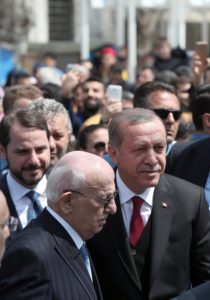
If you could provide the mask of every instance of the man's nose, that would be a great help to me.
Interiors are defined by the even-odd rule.
[[[55,140],[54,140],[53,136],[50,136],[49,140],[50,152],[55,152],[56,146]]]
[[[106,213],[114,215],[116,213],[117,209],[116,202],[115,204],[115,200],[113,197],[105,209]]]
[[[165,120],[166,123],[172,123],[177,122],[175,120],[172,112],[169,112],[169,113],[166,119]]]
[[[36,152],[34,150],[33,152],[31,152],[29,161],[31,162],[29,163],[35,164],[33,165],[39,164],[39,158]]]

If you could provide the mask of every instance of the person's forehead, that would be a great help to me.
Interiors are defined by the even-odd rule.
[[[88,174],[87,184],[85,188],[85,189],[90,191],[94,191],[98,194],[99,194],[104,191],[108,191],[111,189],[115,189],[114,178],[114,174],[112,170],[105,168],[106,172],[105,173],[101,173],[101,170],[95,170],[94,172],[90,172],[89,176]]]
[[[37,144],[46,143],[48,140],[47,134],[45,130],[40,129],[36,127],[26,127],[19,125],[21,124],[14,123],[11,128],[10,131],[9,136],[10,134],[10,143],[8,144],[13,144],[13,146],[19,146],[29,142],[30,143]]]
[[[104,87],[103,83],[96,81],[88,81],[90,82],[86,82],[84,85],[84,88],[87,89],[91,88],[104,89]]]
[[[164,91],[160,90],[159,91],[155,91],[153,92],[148,95],[149,103],[149,107],[150,109],[159,108],[172,108],[179,109],[180,107],[180,103],[176,95],[168,91],[162,90]]]
[[[64,124],[66,125],[68,122],[66,115],[63,113],[59,113],[57,114],[47,118],[47,122],[49,125],[58,124],[58,125],[61,124],[63,125]]]
[[[125,125],[121,127],[121,131],[124,137],[126,138],[126,137],[130,138],[130,134],[128,134],[128,132],[132,133],[131,132],[144,135],[151,131],[158,132],[158,133],[161,132],[165,137],[165,128],[163,122],[159,119],[160,118],[155,116],[154,118],[148,121],[142,122],[137,122],[132,124],[126,123],[123,124]]]
[[[102,136],[103,134],[103,136],[107,135],[108,137],[108,129],[104,128],[99,128],[95,130],[90,134],[91,137]]]

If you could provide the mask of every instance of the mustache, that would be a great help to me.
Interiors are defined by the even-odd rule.
[[[141,166],[140,171],[149,172],[158,172],[162,171],[162,167],[158,164],[154,166],[146,165]]]
[[[27,165],[29,166],[25,166],[23,169],[23,170],[28,171],[34,171],[43,167],[40,165]]]

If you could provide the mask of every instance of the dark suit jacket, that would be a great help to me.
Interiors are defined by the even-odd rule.
[[[207,282],[186,292],[177,297],[172,299],[173,300],[206,300],[210,299],[210,282]]]
[[[167,162],[166,173],[176,176],[189,181],[198,185],[205,187],[206,181],[210,171],[210,138],[206,138],[192,143],[178,143],[174,145],[168,158],[167,157]]]
[[[168,175],[162,175],[159,184],[155,189],[154,200],[151,218],[151,245],[149,279],[149,300],[162,300],[171,298],[190,288],[191,280],[193,285],[197,285],[210,279],[210,236],[209,213],[208,207],[203,195],[203,189],[197,186],[175,177]],[[88,245],[101,286],[104,299],[109,300],[130,300],[143,299],[138,275],[130,249],[128,238],[125,229],[121,210],[119,200],[117,200],[117,213],[109,217],[106,225],[101,232],[88,242]]]
[[[0,269],[0,299],[9,300],[38,300],[91,300],[102,299],[101,293],[94,268],[92,268],[94,286],[80,254],[73,241],[63,227],[44,209],[38,218],[34,220],[23,230],[18,234],[14,240],[10,243],[8,247]]]

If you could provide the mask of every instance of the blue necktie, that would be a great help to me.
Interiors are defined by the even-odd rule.
[[[84,242],[82,246],[79,250],[80,252],[85,265],[91,278],[92,281],[92,275],[90,263],[89,257],[87,249],[85,245],[85,244]]]
[[[41,205],[40,201],[38,197],[38,193],[34,191],[29,191],[26,195],[29,199],[30,197],[31,202],[28,208],[27,217],[28,222],[29,222],[33,219],[37,217],[43,209]]]

